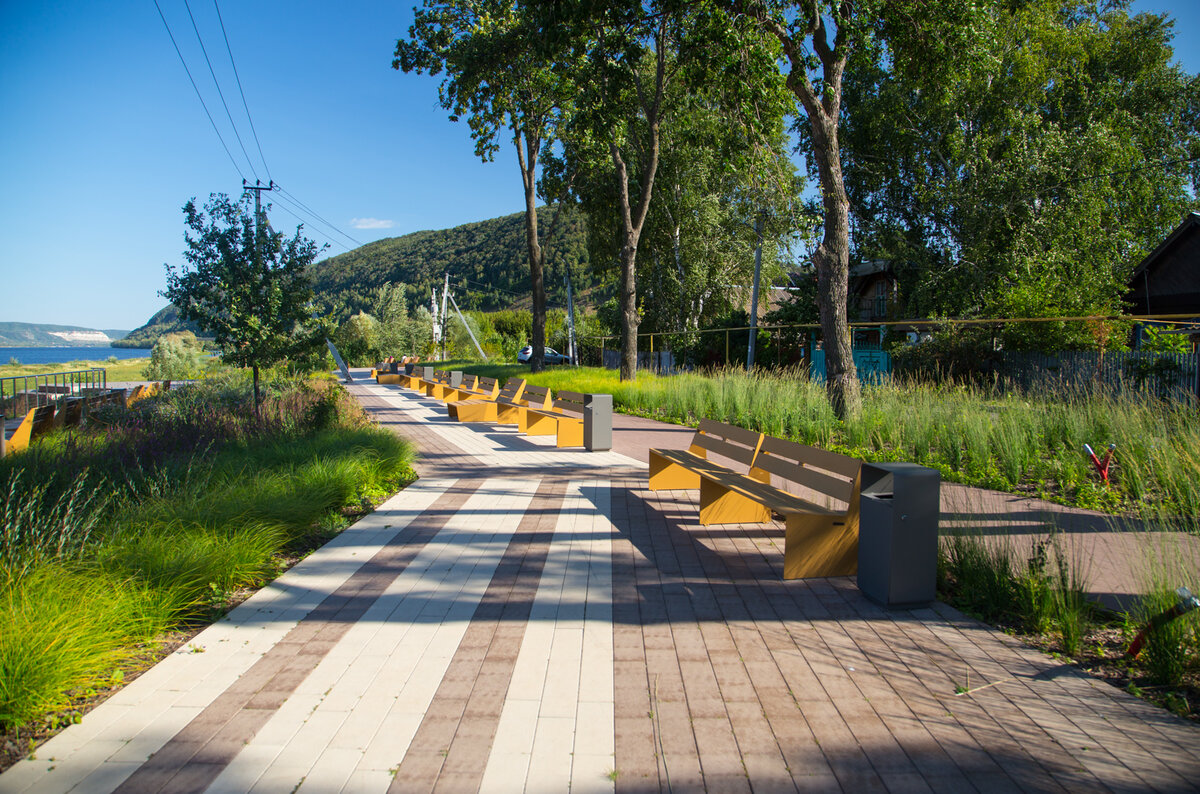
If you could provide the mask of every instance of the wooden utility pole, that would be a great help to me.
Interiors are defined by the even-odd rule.
[[[255,268],[261,273],[262,269],[261,242],[262,211],[261,206],[261,191],[273,191],[275,187],[272,179],[267,186],[263,186],[260,180],[256,179],[255,184],[251,186],[243,177],[243,190],[255,191],[255,233],[254,250]],[[261,410],[260,405],[261,401],[258,364],[254,362],[252,366],[255,413],[256,419],[261,419]]]

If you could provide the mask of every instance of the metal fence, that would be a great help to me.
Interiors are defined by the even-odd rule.
[[[1194,353],[1178,354],[1137,351],[1115,352],[1062,352],[1053,354],[1006,352],[1001,355],[1000,377],[1005,384],[1024,390],[1081,391],[1116,396],[1133,393],[1150,393],[1166,400],[1187,400],[1200,396],[1200,355]]]
[[[70,397],[86,396],[107,390],[106,370],[101,367],[54,373],[0,377],[0,413],[4,419],[21,417],[31,409]]]

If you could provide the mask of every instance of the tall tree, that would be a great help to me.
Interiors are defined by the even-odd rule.
[[[636,378],[637,333],[641,322],[638,285],[638,254],[651,214],[667,131],[682,132],[689,125],[682,98],[690,94],[706,113],[720,110],[754,142],[770,134],[770,118],[779,116],[775,51],[765,45],[765,40],[710,3],[680,3],[669,0],[566,5],[543,0],[531,3],[532,13],[550,45],[571,51],[577,69],[575,111],[560,127],[561,156],[553,171],[561,183],[570,181],[574,197],[589,211],[589,236],[593,241],[607,230],[613,241],[611,257],[617,264],[621,349],[620,378]],[[758,105],[766,105],[766,114],[755,113]],[[593,266],[601,265],[593,253]]]
[[[537,174],[542,148],[551,143],[552,119],[570,105],[572,91],[562,78],[570,71],[536,41],[537,32],[524,23],[517,6],[495,0],[425,0],[408,32],[408,40],[398,40],[392,68],[410,72],[446,75],[439,87],[440,102],[454,120],[466,115],[476,144],[476,153],[485,161],[492,160],[499,147],[497,140],[502,130],[511,135],[520,167],[525,203],[525,219],[533,308],[531,369],[536,372],[544,367],[546,300],[544,279],[545,251],[538,227],[537,200]]]
[[[872,0],[802,0],[797,3],[774,0],[730,0],[731,8],[746,15],[779,41],[785,55],[787,84],[803,106],[806,123],[802,140],[819,181],[824,212],[822,241],[811,255],[817,275],[819,309],[827,371],[826,388],[833,410],[841,419],[857,416],[861,408],[861,389],[853,359],[847,312],[850,241],[850,216],[843,175],[839,139],[843,78],[850,54],[869,38],[874,9]]]
[[[919,312],[1002,317],[1081,315],[1116,312],[1132,266],[1193,206],[1200,177],[1200,80],[1172,65],[1171,23],[1160,15],[1129,16],[1125,0],[1100,4],[1070,0],[1033,0],[1019,4],[946,2],[933,7],[910,0],[893,0],[878,17],[876,47],[852,61],[846,83],[845,159],[848,188],[859,222],[856,239],[864,257],[882,257],[912,265],[911,307]],[[1020,334],[1009,334],[1005,346],[1092,344],[1087,329],[1031,337],[1025,325]]]
[[[255,415],[261,417],[260,370],[293,356],[301,356],[324,343],[327,328],[311,313],[312,292],[304,273],[322,249],[301,235],[300,226],[290,239],[270,228],[265,217],[254,218],[248,193],[235,202],[223,194],[212,194],[201,212],[192,198],[183,208],[186,225],[183,269],[166,264],[167,288],[160,293],[178,307],[182,318],[195,321],[202,330],[212,334],[225,362],[252,367]]]

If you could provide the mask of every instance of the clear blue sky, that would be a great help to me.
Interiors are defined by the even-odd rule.
[[[133,329],[163,306],[164,262],[181,262],[184,201],[214,192],[240,193],[242,176],[255,180],[212,82],[183,0],[158,0],[205,100],[238,166],[233,164],[210,126],[152,0],[106,2],[0,2],[0,320]],[[412,1],[335,3],[306,0],[225,0],[221,14],[270,176],[321,217],[360,242],[481,220],[522,210],[522,195],[515,158],[506,146],[493,164],[478,161],[465,123],[451,123],[437,103],[436,79],[403,74],[389,68],[396,39],[407,33]],[[259,178],[268,178],[244,112],[212,0],[188,0],[226,99]],[[1176,19],[1176,56],[1188,72],[1200,71],[1200,0],[1136,0],[1134,11],[1168,12]],[[355,244],[301,213],[308,235],[337,253]],[[298,221],[278,199],[271,217],[276,229],[294,229]]]

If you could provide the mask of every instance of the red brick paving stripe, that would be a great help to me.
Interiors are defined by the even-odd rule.
[[[542,480],[505,551],[417,731],[394,776],[389,792],[431,791],[440,785],[455,791],[477,790],[482,780],[539,581],[545,563],[567,485],[566,478]]]
[[[283,702],[316,667],[337,640],[344,635],[478,488],[484,480],[460,480],[387,543],[237,680],[118,787],[115,791],[131,794],[204,791],[240,751],[252,739]]]

